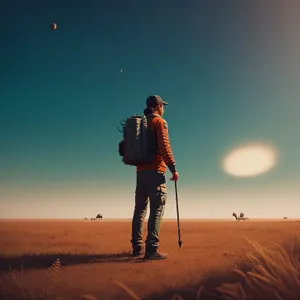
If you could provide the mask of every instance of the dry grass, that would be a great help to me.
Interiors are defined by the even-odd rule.
[[[253,247],[254,251],[245,255],[244,259],[240,263],[240,268],[233,271],[239,276],[236,282],[227,283],[225,282],[214,288],[214,296],[220,299],[243,300],[251,299],[278,300],[298,300],[300,297],[300,238],[299,234],[294,234],[284,245],[274,244],[270,247],[261,247],[258,243],[248,240]],[[46,271],[54,283],[60,280],[59,276],[62,266],[58,257]],[[113,281],[113,283],[125,292],[132,300],[142,300],[139,296],[126,285],[119,281]],[[23,299],[37,299],[30,293],[30,289],[24,290],[21,286],[15,279],[13,272],[10,273],[14,281],[15,285],[21,292]],[[55,297],[44,292],[43,298],[40,294],[38,299],[48,299],[65,300],[71,298],[63,297]],[[94,295],[83,294],[78,299],[93,300],[98,300]],[[205,287],[201,286],[196,293],[196,300],[202,300],[202,292]],[[178,294],[174,294],[172,300],[185,300]],[[4,288],[0,280],[0,290]]]
[[[127,254],[118,252],[128,243],[126,235],[129,229],[122,225],[109,224],[110,231],[106,235],[107,227],[90,231],[90,224],[86,225],[86,230],[81,233],[84,239],[76,232],[68,237],[75,242],[68,253],[69,245],[64,244],[58,251],[53,247],[62,231],[61,225],[50,231],[31,225],[28,237],[24,231],[22,242],[16,239],[14,234],[8,234],[13,231],[8,226],[2,240],[7,239],[3,244],[0,263],[0,300],[17,300],[29,299],[36,300],[112,300],[118,294],[119,299],[152,300],[156,299],[177,300],[198,299],[196,300],[238,299],[291,300],[300,298],[300,234],[294,234],[282,244],[280,236],[285,238],[300,229],[297,223],[286,223],[282,225],[246,223],[234,223],[226,225],[210,224],[206,225],[185,223],[183,227],[185,246],[180,253],[174,251],[167,262],[144,264],[128,264],[132,259],[127,260]],[[172,224],[165,224],[163,241],[168,242],[168,237],[177,235]],[[82,242],[86,240],[86,234],[90,234],[91,240],[87,242],[95,248],[93,255]],[[44,246],[39,237],[46,234],[55,236]],[[37,254],[33,252],[24,241],[30,239],[31,244],[40,246],[34,249]],[[280,244],[267,244],[266,239],[270,241],[280,240]],[[76,225],[62,227],[75,231]],[[169,251],[174,240],[164,247]],[[147,279],[152,286],[145,291]],[[157,278],[161,275],[165,276],[163,283]],[[192,286],[187,286],[188,280],[193,280]],[[242,236],[249,236],[249,240],[245,241]],[[155,278],[150,276],[151,272],[157,274]],[[62,236],[60,241],[67,243]],[[6,267],[11,262],[11,269]],[[118,237],[118,244],[114,241]],[[16,231],[20,228],[15,225]],[[5,253],[14,253],[9,256]],[[106,283],[107,278],[112,279]]]
[[[248,271],[242,271],[238,269],[234,270],[240,277],[242,281],[235,283],[225,283],[215,289],[221,294],[223,299],[237,299],[242,300],[247,299],[298,300],[300,297],[300,239],[298,234],[296,234],[283,245],[275,244],[269,248],[263,248],[257,243],[248,241],[256,251],[252,254],[245,255],[244,269],[252,268]]]

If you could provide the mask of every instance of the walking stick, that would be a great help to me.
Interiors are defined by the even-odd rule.
[[[178,199],[177,190],[177,182],[175,179],[175,186],[176,202],[177,216],[177,220],[178,236],[178,243],[180,249],[182,244],[181,238],[180,231],[179,215]]]

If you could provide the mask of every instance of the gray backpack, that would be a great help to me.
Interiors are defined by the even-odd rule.
[[[158,153],[158,149],[156,137],[154,131],[150,128],[149,124],[149,120],[154,117],[147,117],[139,115],[134,115],[121,123],[123,128],[118,130],[123,133],[123,140],[119,144],[119,155],[123,157],[122,160],[125,165],[137,166],[150,163],[154,161],[157,153]]]

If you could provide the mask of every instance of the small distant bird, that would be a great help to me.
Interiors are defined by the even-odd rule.
[[[57,28],[57,24],[53,22],[51,25],[51,29],[54,30],[58,29]]]

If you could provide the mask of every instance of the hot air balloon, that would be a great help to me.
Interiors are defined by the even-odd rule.
[[[52,30],[56,30],[57,28],[57,24],[53,22],[51,25]]]

